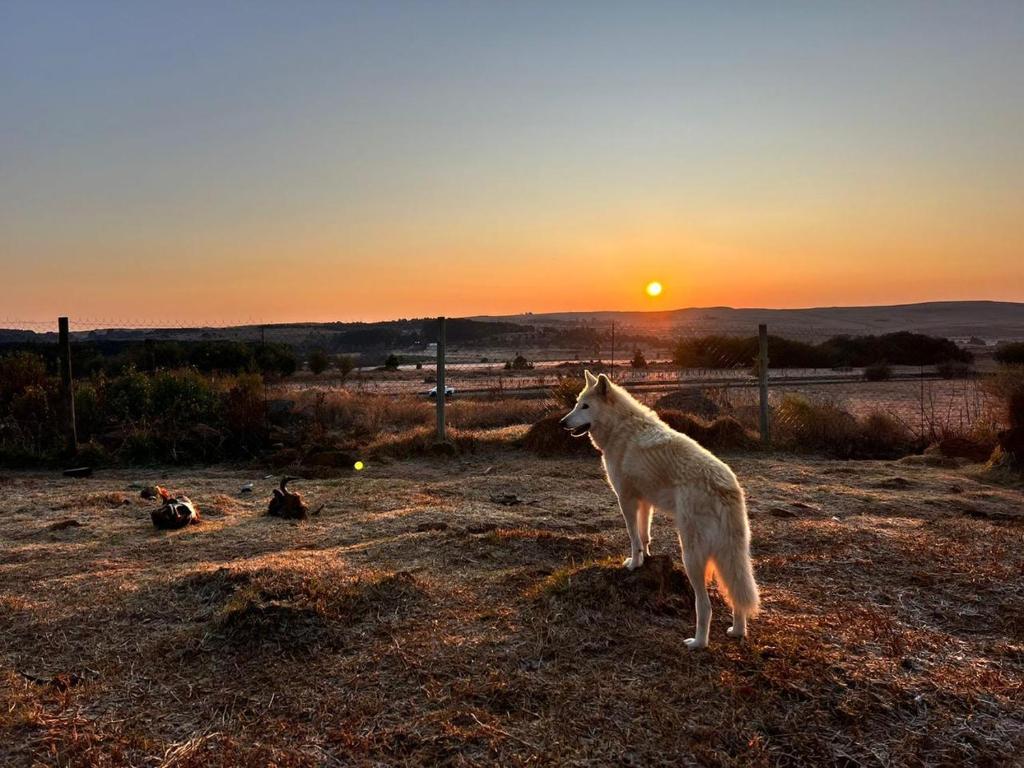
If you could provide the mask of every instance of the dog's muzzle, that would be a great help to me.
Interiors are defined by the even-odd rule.
[[[568,426],[566,422],[568,415],[559,420],[564,430],[568,430],[573,437],[581,437],[587,434],[592,424],[588,423],[574,427]]]

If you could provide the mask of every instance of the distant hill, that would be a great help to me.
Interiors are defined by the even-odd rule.
[[[909,331],[957,339],[977,336],[987,341],[1024,339],[1024,303],[977,301],[962,301],[863,307],[829,307],[798,309],[738,309],[727,307],[690,308],[655,312],[567,312],[449,319],[448,342],[457,346],[526,348],[553,343],[586,344],[585,339],[606,336],[613,321],[622,337],[655,337],[665,340],[696,334],[754,335],[759,323],[767,323],[771,334],[815,342],[841,334],[857,336]],[[302,352],[320,348],[332,353],[424,348],[436,338],[434,319],[405,319],[370,323],[302,323],[234,326],[213,328],[111,328],[72,332],[73,341],[98,344],[141,343],[148,339],[195,342],[220,340],[287,343]],[[56,333],[0,328],[0,345],[56,343]]]
[[[1024,303],[984,301],[952,301],[882,306],[842,307],[824,307],[800,309],[735,308],[723,307],[690,308],[653,312],[618,312],[614,311],[568,312],[498,316],[480,316],[472,319],[519,323],[542,327],[549,326],[610,325],[612,321],[625,332],[660,334],[679,332],[699,333],[752,334],[759,323],[767,323],[772,334],[797,338],[822,339],[839,334],[862,335],[909,331],[954,338],[976,336],[989,340],[1024,338]]]

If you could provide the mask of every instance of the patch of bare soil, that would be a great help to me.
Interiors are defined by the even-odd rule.
[[[728,640],[729,609],[715,597],[710,649],[691,654],[681,644],[693,631],[692,600],[668,514],[656,513],[652,559],[633,574],[620,569],[629,542],[595,456],[543,460],[524,450],[376,464],[340,479],[297,481],[296,487],[322,514],[302,522],[265,515],[275,479],[236,471],[99,472],[87,479],[9,472],[0,524],[0,764],[100,766],[539,765],[1011,765],[1024,746],[1024,493],[988,482],[979,470],[886,462],[833,462],[764,454],[730,461],[748,491],[755,562],[764,608],[744,643]],[[154,482],[180,490],[196,501],[204,523],[175,531],[155,531],[137,488]]]

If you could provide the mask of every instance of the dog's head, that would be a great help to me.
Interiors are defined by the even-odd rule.
[[[596,377],[588,370],[585,373],[585,386],[578,396],[576,406],[565,416],[560,421],[561,425],[575,437],[581,437],[587,434],[593,425],[600,420],[602,412],[610,406],[613,395],[611,383],[604,373]]]

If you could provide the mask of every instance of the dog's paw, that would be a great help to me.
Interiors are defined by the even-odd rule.
[[[694,638],[688,638],[683,642],[689,651],[705,649],[707,646],[707,641],[701,640]]]
[[[746,635],[746,629],[738,629],[734,626],[730,626],[727,630],[727,634],[730,638],[739,639],[743,639]]]
[[[628,570],[632,571],[639,567],[643,564],[644,558],[643,553],[639,553],[636,557],[632,557],[626,558],[623,562],[623,566]]]

